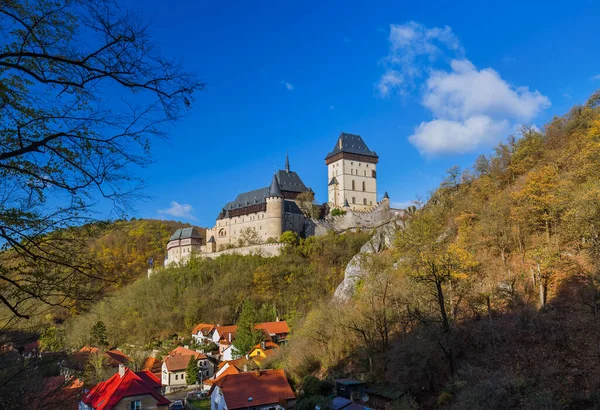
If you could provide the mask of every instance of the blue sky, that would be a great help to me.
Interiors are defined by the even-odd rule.
[[[324,158],[342,131],[361,134],[370,148],[379,154],[378,189],[381,197],[388,190],[392,203],[403,204],[434,189],[452,165],[470,166],[479,153],[489,153],[494,145],[521,124],[543,125],[551,116],[564,114],[573,104],[582,103],[600,84],[600,57],[597,24],[600,13],[600,4],[592,1],[549,2],[442,2],[305,2],[295,1],[221,2],[130,0],[130,7],[152,17],[152,34],[166,55],[183,59],[187,68],[195,71],[208,85],[197,97],[191,112],[170,131],[169,140],[153,145],[153,164],[137,172],[148,181],[150,201],[135,204],[137,217],[174,219],[211,227],[221,207],[240,192],[269,185],[273,171],[284,166],[285,154],[289,152],[291,166],[316,193],[318,202],[325,202],[327,178]]]

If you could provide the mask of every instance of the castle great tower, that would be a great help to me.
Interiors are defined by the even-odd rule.
[[[333,208],[341,208],[348,206],[354,210],[368,210],[377,204],[377,173],[376,166],[378,159],[376,152],[370,150],[359,135],[345,133],[341,133],[333,150],[327,154],[325,161],[328,168],[328,203]]]

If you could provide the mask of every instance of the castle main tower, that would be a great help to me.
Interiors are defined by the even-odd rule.
[[[327,154],[325,161],[328,168],[328,203],[333,208],[342,208],[347,204],[352,210],[368,210],[377,204],[377,175],[376,166],[378,159],[376,152],[370,150],[359,135],[345,133],[341,133],[333,150]]]

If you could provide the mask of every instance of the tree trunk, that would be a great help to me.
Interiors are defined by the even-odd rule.
[[[447,313],[445,307],[445,303],[441,280],[436,281],[437,297],[438,302],[440,310],[442,321],[442,326],[445,333],[447,333],[450,331],[450,327],[448,318]]]
[[[539,262],[537,262],[537,270],[539,290],[540,304],[540,305],[542,309],[545,305],[546,300],[545,291],[545,286],[542,279],[542,276]]]

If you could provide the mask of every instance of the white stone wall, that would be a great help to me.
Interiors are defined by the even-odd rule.
[[[376,164],[366,162],[347,159],[341,159],[328,165],[328,184],[334,176],[337,179],[338,185],[328,185],[328,201],[332,207],[343,207],[346,199],[352,210],[368,210],[377,204],[377,191]]]
[[[244,255],[259,255],[265,257],[271,257],[278,256],[285,244],[279,243],[271,243],[267,244],[262,244],[254,245],[243,247],[224,250],[211,253],[205,253],[201,254],[202,257],[215,258],[222,255],[229,255],[233,254]]]
[[[325,235],[329,230],[333,230],[338,233],[357,228],[366,229],[375,228],[390,221],[398,214],[397,210],[390,209],[390,203],[389,199],[385,199],[368,211],[356,211],[350,210],[344,215],[326,218],[325,220],[311,221],[314,226],[314,235]]]

